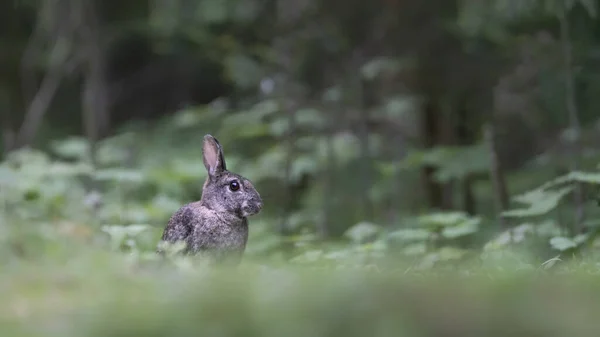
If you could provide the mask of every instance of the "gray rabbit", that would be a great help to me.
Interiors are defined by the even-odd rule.
[[[171,243],[183,240],[186,244],[185,254],[195,255],[200,253],[209,257],[215,262],[230,262],[238,265],[245,250],[248,237],[248,217],[259,213],[263,206],[261,197],[249,180],[227,170],[222,148],[217,139],[210,135],[205,135],[203,145],[203,160],[208,176],[203,186],[201,200],[184,205],[172,215],[162,235],[162,240]]]

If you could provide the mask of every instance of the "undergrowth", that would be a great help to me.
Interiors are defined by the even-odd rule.
[[[597,336],[600,331],[595,315],[600,305],[600,282],[593,197],[586,205],[591,211],[583,234],[571,235],[570,205],[565,201],[575,182],[593,187],[600,182],[600,175],[593,172],[573,172],[515,196],[520,205],[503,214],[509,226],[502,229],[490,214],[470,215],[460,212],[405,213],[399,223],[386,224],[383,220],[359,221],[345,229],[341,239],[321,241],[316,234],[314,224],[320,211],[313,192],[302,196],[302,208],[290,217],[297,225],[292,235],[282,236],[277,233],[279,203],[268,172],[280,160],[276,152],[265,151],[252,165],[243,165],[244,157],[229,153],[230,165],[255,181],[265,197],[265,212],[250,220],[250,238],[243,264],[236,269],[212,268],[199,259],[171,254],[162,259],[154,252],[168,217],[182,204],[199,197],[203,171],[198,147],[179,147],[171,154],[164,143],[149,141],[155,138],[168,138],[168,132],[160,129],[154,137],[136,132],[123,133],[99,143],[95,167],[90,164],[88,143],[75,137],[55,142],[45,151],[26,149],[11,153],[0,165],[0,294],[0,330],[3,336],[124,336],[128,334],[147,336],[459,336]],[[193,135],[181,135],[190,144],[195,144]],[[297,168],[314,169],[302,163]],[[377,184],[385,184],[385,173]]]

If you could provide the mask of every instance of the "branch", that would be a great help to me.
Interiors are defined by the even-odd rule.
[[[35,95],[37,88],[37,86],[34,69],[36,56],[40,54],[40,50],[43,43],[43,39],[41,25],[37,24],[33,32],[31,37],[28,41],[22,56],[21,69],[21,87],[26,103],[26,105],[30,103]],[[39,15],[38,20],[40,20],[41,15]]]
[[[51,103],[59,87],[63,77],[63,64],[64,46],[58,40],[55,44],[50,56],[50,68],[44,77],[40,87],[33,98],[29,106],[25,115],[24,120],[17,134],[15,147],[21,147],[30,144],[34,138]]]
[[[21,71],[22,89],[27,101],[28,107],[23,122],[16,135],[14,144],[15,148],[26,146],[32,142],[55,95],[63,78],[68,45],[65,43],[70,29],[69,25],[70,19],[66,19],[61,16],[69,11],[69,2],[46,0],[38,10],[37,24],[24,52]],[[50,53],[48,69],[38,90],[35,86],[35,79],[30,70],[35,64],[35,56],[40,53],[41,46],[45,44],[44,34],[48,34],[48,29],[54,38],[54,44]],[[48,16],[52,22],[51,27],[47,27],[42,24]]]

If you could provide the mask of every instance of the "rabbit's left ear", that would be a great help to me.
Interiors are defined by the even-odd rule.
[[[219,174],[226,170],[226,165],[222,149],[220,144],[217,139],[212,136],[208,134],[204,136],[203,147],[203,161],[208,173],[211,177]]]

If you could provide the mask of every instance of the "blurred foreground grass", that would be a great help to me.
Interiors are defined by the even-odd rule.
[[[247,261],[236,269],[207,268],[190,260],[170,261],[136,257],[87,247],[66,245],[56,251],[53,257],[2,265],[0,277],[1,318],[0,335],[5,336],[296,336],[594,336],[600,335],[600,276],[596,264],[566,263],[551,272],[542,268],[509,271],[501,268],[478,268],[440,271],[432,270],[420,272],[408,269],[380,271],[375,268],[349,268],[342,270],[296,267],[269,267]]]

